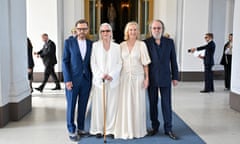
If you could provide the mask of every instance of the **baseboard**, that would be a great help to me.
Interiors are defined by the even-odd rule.
[[[182,81],[203,81],[204,79],[204,72],[179,72],[179,80]],[[33,77],[34,75],[34,80],[32,81],[37,82],[42,82],[44,77],[44,73],[42,72],[34,72]],[[214,71],[214,80],[223,80],[224,78],[224,71]],[[63,76],[62,72],[56,72],[57,75],[60,81],[63,81]],[[52,76],[51,78],[50,76],[48,82],[53,82]]]
[[[36,82],[42,82],[44,78],[44,72],[34,72],[33,75],[33,81]],[[59,81],[63,81],[63,76],[62,72],[56,72],[56,74],[59,79]],[[48,81],[51,82],[53,82],[53,80],[51,76],[50,76]]]
[[[0,128],[4,127],[9,121],[9,104],[6,105],[1,107],[0,108]]]
[[[230,107],[235,110],[239,112],[240,112],[240,94],[235,94],[237,93],[230,92],[230,102],[229,100],[230,104]]]
[[[31,112],[32,108],[32,96],[30,95],[21,101],[17,103],[10,103],[2,107],[0,107],[0,128],[5,126],[9,121],[17,121],[24,117],[26,115],[30,112]]]
[[[180,81],[203,81],[204,79],[204,72],[179,72],[179,75]],[[214,80],[223,80],[224,78],[224,71],[214,71]]]

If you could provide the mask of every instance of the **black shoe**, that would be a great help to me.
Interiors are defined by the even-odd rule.
[[[42,92],[43,90],[43,89],[39,87],[34,89],[38,90],[36,91]]]
[[[152,129],[150,130],[148,130],[147,136],[153,136],[158,133],[158,130]]]
[[[112,139],[114,139],[114,135],[113,134],[109,134],[106,136]]]
[[[96,136],[96,138],[102,138],[103,136],[101,133],[97,133]]]
[[[171,139],[176,140],[178,139],[175,134],[172,133],[174,132],[168,131],[170,132],[165,132],[165,135],[169,136]]]
[[[78,142],[80,140],[80,136],[76,135],[69,135],[69,139],[74,142]]]
[[[200,91],[200,93],[209,93],[211,91],[207,90],[204,90]]]
[[[89,132],[87,132],[83,130],[78,130],[77,132],[79,136],[85,136],[89,135]]]
[[[60,86],[56,86],[56,87],[51,90],[61,90],[61,87]]]

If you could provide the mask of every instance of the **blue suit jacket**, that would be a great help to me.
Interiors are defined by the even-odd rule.
[[[62,68],[63,70],[64,82],[68,82],[71,81],[76,84],[80,83],[82,77],[88,78],[87,79],[91,82],[92,80],[92,73],[90,67],[90,59],[92,47],[92,41],[88,40],[86,40],[87,44],[87,51],[84,60],[82,58],[79,47],[78,43],[77,38],[73,37],[66,39],[64,45],[63,60]]]
[[[197,48],[198,52],[199,50],[203,50],[205,49],[204,64],[205,65],[214,65],[214,59],[215,45],[214,41],[210,41],[208,44]]]
[[[167,87],[171,86],[171,80],[178,80],[178,68],[176,58],[175,47],[172,39],[164,38],[166,37],[161,37],[161,40],[160,47],[159,49],[156,45],[155,47],[155,39],[152,37],[145,40],[151,60],[151,62],[149,66],[149,78],[150,86],[161,87]]]

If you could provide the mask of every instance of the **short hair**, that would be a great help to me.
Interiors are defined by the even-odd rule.
[[[107,23],[103,23],[100,25],[99,32],[99,40],[103,40],[102,39],[101,33],[103,26],[107,26],[109,28],[111,35],[111,41],[113,41],[113,34],[111,25]]]
[[[83,24],[83,23],[87,24],[88,27],[88,23],[85,19],[81,19],[79,20],[75,23],[75,27],[79,24]]]
[[[152,36],[152,35],[151,31],[153,22],[157,22],[161,23],[162,27],[162,36],[164,34],[165,30],[165,26],[163,22],[164,21],[162,21],[158,19],[154,19],[156,20],[152,20],[149,25],[149,32],[151,36]]]
[[[128,32],[129,30],[129,26],[131,25],[135,25],[137,29],[137,34],[138,32],[137,36],[137,39],[140,39],[140,35],[139,26],[137,22],[133,21],[129,22],[128,22],[125,27],[124,32],[124,40],[128,40],[129,38]]]
[[[230,33],[229,36],[233,36],[233,33]]]
[[[207,33],[204,35],[209,36],[212,40],[214,37],[213,33]]]
[[[48,37],[48,34],[47,33],[43,33],[42,36],[44,36]]]

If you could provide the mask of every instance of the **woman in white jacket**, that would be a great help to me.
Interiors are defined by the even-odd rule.
[[[119,85],[119,78],[122,65],[120,54],[120,47],[118,43],[113,42],[113,35],[111,26],[107,23],[103,23],[100,27],[99,35],[99,39],[97,42],[93,43],[91,59],[91,67],[93,74],[92,96],[92,111],[91,115],[90,134],[96,135],[97,138],[101,138],[103,134],[104,119],[103,104],[103,95],[102,97],[103,89],[103,79],[105,80],[105,84],[106,106],[106,135],[113,136],[114,132],[116,112],[117,112],[117,105]]]

